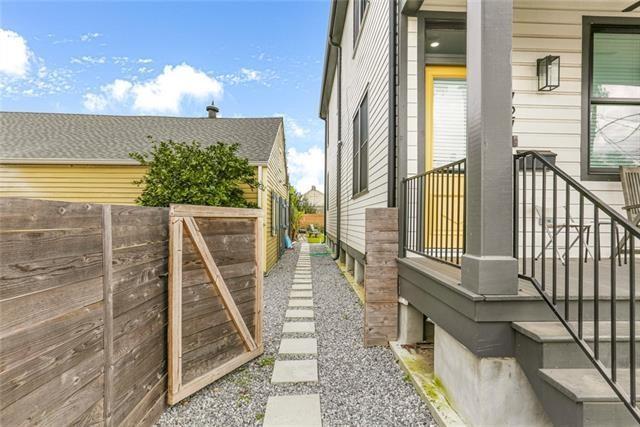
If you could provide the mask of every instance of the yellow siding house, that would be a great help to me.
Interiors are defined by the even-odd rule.
[[[281,255],[285,215],[280,212],[288,199],[288,183],[284,129],[282,118],[221,118],[209,107],[209,117],[191,118],[144,116],[118,116],[42,113],[0,112],[0,197],[18,197],[69,201],[120,204],[133,204],[141,189],[133,183],[145,174],[145,168],[129,157],[129,153],[145,151],[149,148],[148,135],[158,140],[197,141],[205,145],[219,142],[239,144],[239,155],[248,159],[263,186],[259,189],[244,188],[246,198],[265,210],[265,260],[266,272],[273,267]]]

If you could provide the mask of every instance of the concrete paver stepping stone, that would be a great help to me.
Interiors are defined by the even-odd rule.
[[[267,427],[277,427],[306,426],[313,427],[322,425],[320,403],[320,398],[319,394],[308,394],[306,395],[295,395],[271,396],[268,398],[263,425]]]
[[[312,283],[312,280],[309,278],[294,278],[293,283],[295,284],[297,283],[308,284]]]
[[[310,360],[276,360],[274,366],[271,383],[288,383],[311,382],[318,382],[318,369],[316,359]]]
[[[299,322],[285,322],[283,326],[283,333],[315,333],[315,322],[305,322],[301,321]]]
[[[279,350],[279,354],[317,354],[317,338],[282,338],[280,344]]]
[[[288,309],[285,313],[285,318],[314,318],[314,314],[313,310],[305,309]]]
[[[289,300],[289,307],[313,307],[313,300],[311,299],[293,299]]]
[[[310,290],[312,289],[312,285],[310,284],[293,284],[292,287],[293,290]]]
[[[313,292],[311,291],[295,291],[295,290],[290,292],[290,297],[293,298],[312,298],[313,296]]]

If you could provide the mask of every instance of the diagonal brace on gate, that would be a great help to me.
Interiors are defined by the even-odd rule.
[[[184,225],[202,260],[206,271],[214,287],[218,292],[226,309],[227,309],[234,324],[240,333],[246,348],[250,351],[255,350],[257,347],[237,307],[213,258],[193,217],[186,217],[184,220]]]
[[[168,342],[168,380],[167,403],[173,405],[262,354],[264,350],[262,339],[263,298],[262,294],[263,260],[265,247],[263,237],[263,211],[256,209],[249,209],[185,205],[171,205],[169,213],[170,217],[169,236],[169,293],[168,309],[169,325],[167,338]],[[185,382],[182,332],[184,325],[182,301],[183,281],[183,237],[192,242],[195,254],[203,261],[200,267],[208,279],[239,337],[243,352],[211,366],[211,370],[199,373]],[[253,246],[245,256],[251,253],[255,267],[251,271],[255,285],[254,320],[252,336],[215,261],[195,218],[199,218],[208,223],[218,220],[245,223],[253,236]]]

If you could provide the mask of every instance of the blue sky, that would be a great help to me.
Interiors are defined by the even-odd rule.
[[[0,109],[7,111],[35,111],[107,114],[152,114],[176,116],[204,116],[206,105],[214,98],[224,117],[256,117],[282,115],[285,119],[291,181],[301,190],[306,191],[312,185],[322,185],[323,124],[317,115],[329,6],[328,1],[237,1],[177,2],[155,1],[86,1],[80,2],[28,1],[0,1]]]

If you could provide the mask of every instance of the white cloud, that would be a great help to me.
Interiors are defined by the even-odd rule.
[[[262,80],[262,74],[260,71],[246,68],[241,68],[241,72],[244,77],[247,81],[258,81]]]
[[[102,36],[102,34],[97,32],[93,32],[91,33],[87,33],[80,36],[80,40],[83,42],[88,42],[93,40],[97,38]]]
[[[220,99],[223,93],[223,84],[203,72],[183,63],[175,66],[167,65],[159,75],[152,79],[141,82],[118,79],[100,88],[100,93],[86,93],[84,99],[84,107],[92,111],[101,111],[111,106],[126,105],[138,112],[153,113],[169,113],[176,114],[180,112],[182,102],[188,98],[199,100],[215,98]]]
[[[142,64],[148,64],[153,62],[153,60],[149,58],[139,58],[137,61],[137,63]]]
[[[282,113],[278,113],[274,115],[278,117],[283,117],[285,124],[286,135],[291,135],[298,138],[302,138],[306,137],[310,134],[310,130],[302,125],[296,120],[286,114]]]
[[[115,100],[120,102],[125,100],[129,94],[130,91],[133,85],[130,81],[120,79],[116,79],[113,83],[103,86],[101,90]]]
[[[221,83],[203,72],[183,63],[183,64],[175,66],[168,65],[164,67],[163,72],[154,79],[146,82],[134,85],[132,89],[135,99],[134,108],[141,111],[179,113],[182,100],[186,97],[197,99],[219,98],[223,92],[223,87]]]
[[[138,72],[142,74],[146,74],[150,73],[154,71],[154,69],[149,67],[143,66],[138,68]]]
[[[255,82],[260,83],[266,86],[270,86],[269,81],[276,79],[278,75],[273,71],[268,69],[263,71],[243,67],[236,73],[230,73],[221,75],[216,78],[226,83],[234,85],[251,82]]]
[[[287,158],[287,164],[292,184],[299,192],[303,193],[310,190],[313,185],[322,190],[324,183],[324,155],[322,149],[317,146],[313,146],[306,151],[299,151],[293,147],[288,149]]]
[[[72,57],[70,61],[73,64],[102,64],[106,63],[106,57],[102,56],[103,57],[97,57],[85,55],[78,58],[76,57]]]
[[[105,96],[97,94],[92,93],[88,93],[84,95],[83,105],[87,110],[95,112],[104,110],[107,106],[108,102]]]
[[[29,64],[33,55],[28,47],[25,39],[17,33],[10,30],[0,29],[0,52],[3,52],[0,56],[0,73],[4,74],[10,77],[14,77],[25,78],[29,70]]]
[[[114,63],[120,65],[124,65],[128,63],[129,62],[129,58],[126,56],[113,56],[111,58]]]

